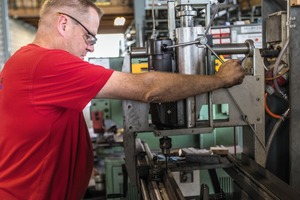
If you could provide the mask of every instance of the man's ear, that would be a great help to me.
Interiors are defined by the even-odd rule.
[[[67,19],[64,15],[60,15],[58,18],[56,25],[58,31],[63,37],[65,34],[66,28],[68,20]]]

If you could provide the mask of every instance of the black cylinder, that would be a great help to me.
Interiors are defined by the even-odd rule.
[[[167,49],[163,47],[166,46],[172,45],[172,41],[168,39],[164,40],[151,39],[147,41],[147,54],[149,59],[148,60],[148,70],[150,71],[154,70],[155,71],[172,72],[172,53],[173,53],[172,49]]]

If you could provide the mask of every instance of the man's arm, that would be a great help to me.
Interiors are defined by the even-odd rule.
[[[134,74],[119,72],[114,72],[106,84],[96,96],[98,98],[125,99],[146,102],[168,102],[182,99],[202,93],[225,87],[230,87],[234,85],[242,83],[244,76],[244,71],[241,67],[238,60],[229,60],[222,65],[217,73],[211,76],[201,75],[187,75],[174,73],[158,72],[151,72],[139,74]]]

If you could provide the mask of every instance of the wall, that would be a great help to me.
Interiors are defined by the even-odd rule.
[[[1,71],[3,65],[4,65],[6,60],[17,50],[22,46],[32,42],[34,38],[36,32],[36,28],[21,21],[13,19],[6,17],[8,18],[0,18],[0,69]],[[0,12],[1,10],[1,4],[0,6]]]
[[[28,43],[32,43],[33,40],[36,32],[36,28],[21,21],[13,19],[10,19],[9,22],[10,30],[9,28],[10,42],[10,49],[11,55],[14,53],[21,47],[28,44]]]

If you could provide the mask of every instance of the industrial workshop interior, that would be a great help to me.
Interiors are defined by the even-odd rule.
[[[84,200],[184,200],[278,199],[289,200],[300,200],[300,92],[300,72],[297,68],[300,62],[300,42],[299,38],[300,26],[300,0],[93,0],[104,12],[97,35],[98,42],[93,53],[86,54],[85,61],[127,73],[146,73],[150,71],[160,71],[174,73],[213,75],[227,59],[239,59],[245,72],[244,83],[228,88],[216,90],[175,102],[163,103],[143,103],[130,100],[93,99],[83,111],[94,149],[94,168]],[[0,8],[0,71],[8,59],[22,46],[33,41],[39,23],[39,10],[44,0],[1,0]],[[0,120],[5,120],[5,116],[0,113]]]

